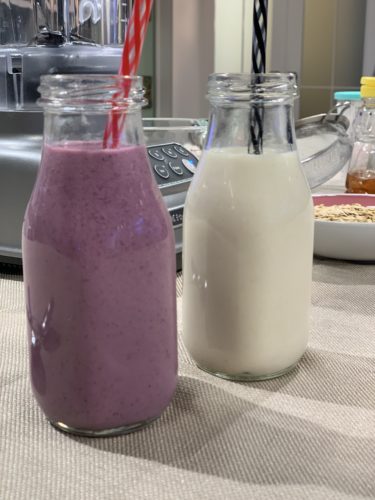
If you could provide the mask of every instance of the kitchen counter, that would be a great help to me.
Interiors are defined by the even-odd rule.
[[[81,438],[62,434],[48,424],[32,396],[29,381],[22,277],[0,273],[0,500],[103,499],[268,499],[344,499],[375,498],[375,266],[319,259],[314,261],[311,333],[308,350],[296,370],[280,378],[258,383],[235,383],[219,379],[203,372],[194,365],[180,341],[179,346],[179,383],[173,402],[159,420],[140,432],[116,438]],[[181,277],[177,276],[179,325],[181,331]]]

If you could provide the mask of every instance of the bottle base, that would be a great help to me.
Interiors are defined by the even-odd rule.
[[[66,433],[78,436],[87,437],[108,437],[122,435],[131,433],[140,430],[149,425],[157,419],[157,417],[151,419],[140,422],[133,424],[112,428],[100,430],[91,430],[71,427],[61,422],[50,421],[50,424],[58,430]]]
[[[245,382],[253,382],[267,380],[279,377],[284,375],[288,373],[294,369],[298,365],[299,361],[298,361],[284,369],[269,374],[259,375],[252,374],[251,372],[246,372],[235,374],[230,374],[211,370],[207,368],[197,364],[198,368],[210,374],[220,378],[232,381]]]

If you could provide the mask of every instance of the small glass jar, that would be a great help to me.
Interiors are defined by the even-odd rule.
[[[361,82],[361,88],[362,104],[358,113],[355,125],[355,140],[351,158],[346,179],[346,190],[350,193],[366,193],[375,194],[375,77],[362,77]]]
[[[102,436],[126,433],[140,428],[158,417],[171,400],[177,379],[176,305],[175,284],[175,247],[171,221],[149,165],[142,131],[141,110],[144,101],[141,77],[119,77],[103,75],[52,75],[41,78],[41,103],[44,108],[44,141],[40,171],[26,211],[23,229],[23,260],[32,389],[38,402],[50,422],[63,431],[90,436]],[[103,136],[110,111],[123,126],[118,135],[118,147],[103,147]],[[129,95],[125,96],[123,90],[130,87]]]
[[[184,212],[183,241],[183,339],[188,351],[199,367],[215,375],[234,380],[258,380],[279,376],[293,368],[304,353],[308,340],[311,293],[313,242],[313,211],[311,194],[297,154],[294,124],[293,102],[297,94],[295,75],[270,73],[257,75],[239,74],[214,74],[209,78],[208,92],[211,108],[206,144],[187,195]]]

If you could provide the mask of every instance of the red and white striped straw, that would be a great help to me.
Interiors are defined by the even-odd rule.
[[[126,76],[132,76],[136,74],[139,64],[152,6],[154,0],[135,0],[127,29],[119,71],[119,75]],[[109,140],[112,136],[112,147],[118,146],[120,134],[125,120],[125,114],[123,114],[119,124],[119,113],[112,110],[111,114],[104,133],[103,144],[105,148],[108,147]],[[126,82],[123,90],[125,99],[130,91],[131,82]],[[117,93],[114,97],[114,101],[121,95]]]

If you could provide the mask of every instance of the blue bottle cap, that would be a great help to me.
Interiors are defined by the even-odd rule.
[[[334,99],[337,101],[359,101],[361,98],[360,91],[336,91],[334,94]]]

